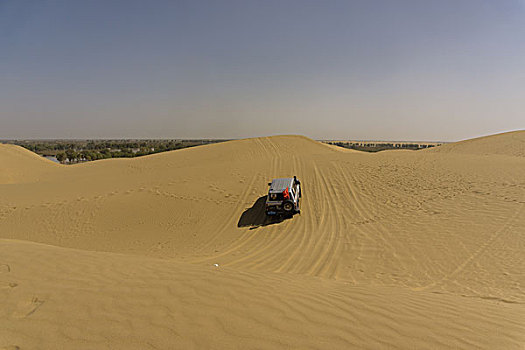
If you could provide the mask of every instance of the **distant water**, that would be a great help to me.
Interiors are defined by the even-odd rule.
[[[55,156],[44,156],[45,158],[50,160],[56,163],[60,163]]]

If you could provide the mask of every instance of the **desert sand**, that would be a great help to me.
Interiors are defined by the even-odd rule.
[[[0,144],[0,349],[451,349],[525,349],[525,130],[454,143],[426,150],[365,153],[323,144],[301,136],[280,136],[232,141],[131,159],[113,159],[67,166],[55,164],[16,146]],[[302,213],[280,223],[266,220],[263,209],[267,183],[273,178],[297,175],[303,185]]]

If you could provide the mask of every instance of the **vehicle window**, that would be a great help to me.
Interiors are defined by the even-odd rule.
[[[270,193],[269,195],[269,199],[273,201],[279,200],[283,200],[283,194],[281,193]]]

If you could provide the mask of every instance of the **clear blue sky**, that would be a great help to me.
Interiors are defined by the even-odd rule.
[[[291,0],[187,1],[39,1],[0,0],[0,138],[233,138],[292,133],[327,139],[455,140],[504,131],[525,128],[525,0],[429,1],[295,1]]]

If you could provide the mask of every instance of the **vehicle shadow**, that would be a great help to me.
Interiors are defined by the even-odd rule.
[[[281,223],[290,217],[284,217],[278,216],[272,217],[268,217],[265,212],[265,206],[267,195],[264,196],[259,197],[251,207],[246,209],[241,215],[238,222],[237,227],[250,227],[250,229],[254,229],[258,227]]]

